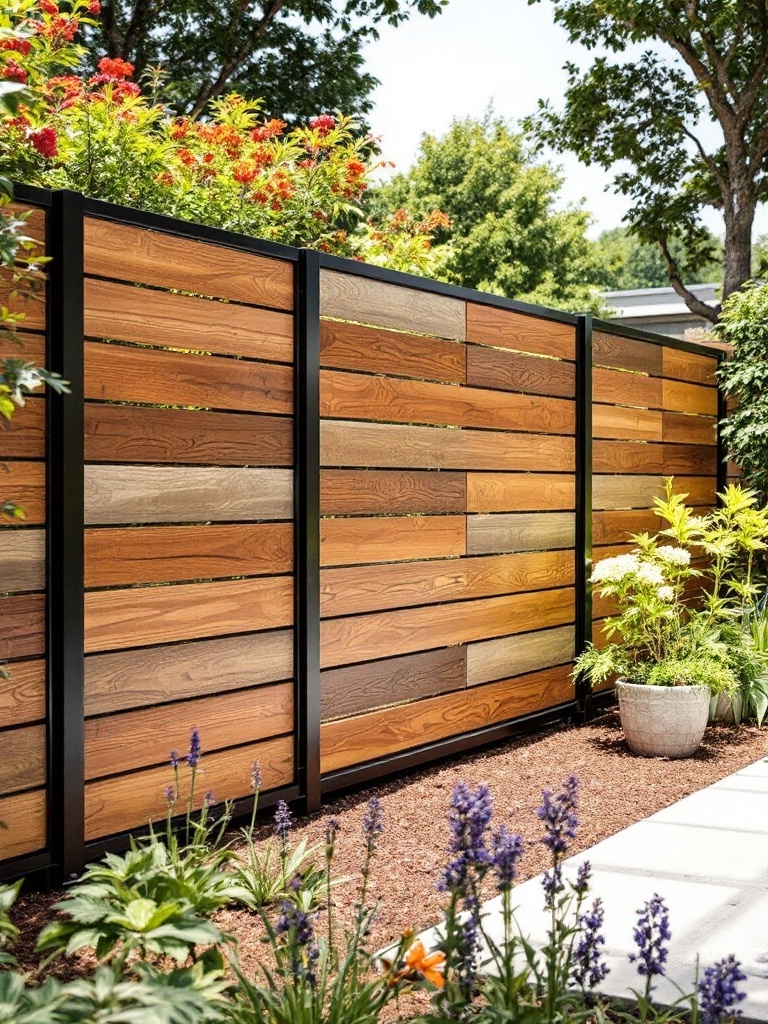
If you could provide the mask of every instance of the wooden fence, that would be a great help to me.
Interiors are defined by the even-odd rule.
[[[72,395],[32,398],[0,439],[4,492],[26,508],[27,519],[0,530],[3,575],[0,653],[9,661],[10,679],[0,685],[0,719],[6,754],[0,767],[0,873],[65,875],[151,818],[164,817],[169,751],[186,751],[192,726],[203,736],[205,789],[246,809],[252,761],[262,764],[266,806],[282,797],[316,808],[323,794],[587,708],[570,681],[571,662],[605,609],[590,606],[586,577],[591,556],[623,549],[627,532],[651,525],[646,508],[669,474],[680,476],[695,505],[711,506],[723,477],[717,435],[716,351],[613,327],[445,285],[57,193],[20,190],[53,257],[46,303],[29,307],[25,353],[72,381]]]

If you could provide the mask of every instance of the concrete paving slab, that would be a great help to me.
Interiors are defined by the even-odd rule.
[[[765,780],[757,777],[745,778],[742,783],[756,783],[754,787],[746,790],[714,786],[694,794],[651,816],[647,821],[686,825],[701,826],[732,831],[768,834],[768,787]]]

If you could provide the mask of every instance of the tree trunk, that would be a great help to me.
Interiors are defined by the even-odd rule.
[[[756,204],[752,197],[744,198],[744,190],[734,190],[729,206],[724,209],[725,224],[723,300],[736,291],[751,277],[751,253],[752,231]]]

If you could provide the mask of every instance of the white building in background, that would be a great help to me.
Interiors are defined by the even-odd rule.
[[[611,311],[606,318],[624,325],[682,339],[687,331],[712,328],[710,322],[692,313],[672,287],[600,292],[601,296]],[[690,291],[708,305],[715,306],[719,303],[720,284],[695,284],[688,286]]]

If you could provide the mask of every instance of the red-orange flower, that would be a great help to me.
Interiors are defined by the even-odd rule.
[[[445,966],[445,954],[439,950],[428,954],[421,939],[417,939],[411,946],[406,954],[405,961],[408,971],[415,972],[437,987],[442,988],[445,982],[444,974]]]
[[[136,66],[120,58],[103,57],[99,62],[98,67],[101,74],[111,80],[121,80],[130,77],[134,72]],[[100,75],[95,77],[99,79]]]
[[[58,142],[57,135],[54,129],[50,127],[44,127],[29,133],[29,139],[33,146],[40,154],[49,159],[58,155]]]

